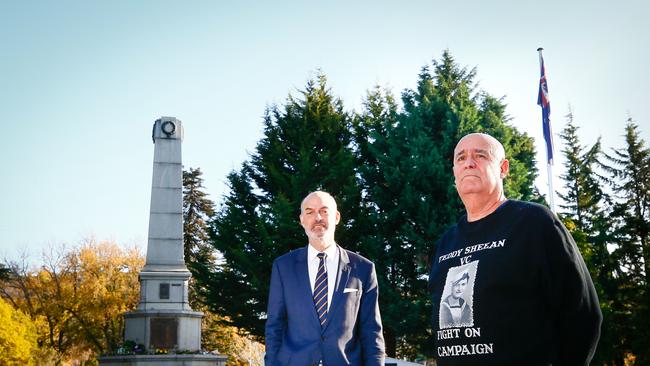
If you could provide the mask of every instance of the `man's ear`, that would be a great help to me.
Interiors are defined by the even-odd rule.
[[[509,162],[508,160],[504,158],[501,163],[500,166],[500,175],[501,179],[504,179],[509,173]]]
[[[340,222],[341,216],[339,211],[337,209],[336,214],[335,223],[338,224]]]

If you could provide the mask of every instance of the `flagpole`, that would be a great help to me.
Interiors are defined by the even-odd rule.
[[[548,189],[549,205],[552,212],[554,213],[556,212],[554,202],[553,176],[552,169],[552,164],[553,160],[552,153],[552,145],[548,146],[549,142],[546,140],[547,148],[547,181]],[[543,48],[541,47],[537,49],[539,55],[540,69],[543,70],[543,75],[541,77],[545,78],[545,69],[543,63],[543,58],[542,54]],[[548,127],[550,133],[550,119],[548,122],[549,126]]]
[[[555,213],[556,213],[555,209],[554,200],[554,193],[552,181],[553,176],[552,171],[552,164],[548,163],[547,164],[547,177],[548,181],[549,197],[549,202],[550,208],[554,214]]]

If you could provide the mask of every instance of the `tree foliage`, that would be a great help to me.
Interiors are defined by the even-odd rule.
[[[630,119],[626,125],[625,134],[626,147],[621,149],[614,149],[612,154],[606,156],[610,164],[603,166],[612,178],[610,184],[616,196],[616,203],[614,207],[614,215],[620,217],[622,225],[617,232],[619,242],[628,247],[625,253],[624,263],[630,275],[635,277],[638,282],[648,286],[650,273],[650,149],[644,146],[645,142],[640,138],[637,125]]]
[[[621,333],[618,328],[629,321],[617,307],[612,305],[620,295],[614,271],[615,265],[607,247],[611,242],[611,227],[607,214],[609,198],[603,189],[602,178],[597,171],[600,166],[601,147],[600,138],[590,147],[586,147],[581,144],[578,133],[579,127],[575,124],[573,112],[569,111],[566,125],[560,135],[564,145],[562,151],[566,161],[565,170],[561,177],[564,181],[564,190],[557,193],[563,202],[560,206],[563,210],[561,217],[575,240],[589,269],[595,284],[600,301],[605,324],[613,324],[602,328],[601,334],[601,344],[595,357],[595,362],[603,362],[613,359],[623,360],[625,348],[617,334]]]
[[[454,146],[460,136],[468,132],[488,132],[503,140],[515,174],[507,185],[508,194],[514,198],[530,199],[535,196],[533,183],[535,176],[533,140],[509,126],[504,104],[500,100],[475,90],[475,70],[460,67],[446,50],[440,60],[422,69],[416,89],[402,92],[402,111],[392,94],[378,87],[368,92],[362,113],[344,113],[342,102],[333,96],[323,75],[309,81],[298,97],[289,96],[284,107],[272,106],[266,110],[264,134],[250,160],[228,176],[230,190],[212,222],[212,244],[224,256],[224,263],[214,273],[202,276],[211,310],[227,316],[236,325],[262,337],[272,260],[276,257],[307,243],[297,220],[301,200],[310,191],[322,189],[331,193],[337,200],[343,221],[337,228],[337,242],[346,248],[359,252],[377,264],[380,287],[380,303],[389,355],[415,356],[426,352],[430,307],[425,278],[428,272],[428,256],[435,250],[434,241],[461,213],[461,205],[454,188],[451,161]]]
[[[614,248],[611,255],[616,264],[613,270],[617,280],[616,295],[611,301],[612,312],[618,316],[609,323],[616,331],[618,348],[614,354],[619,359],[623,357],[621,353],[628,352],[635,355],[637,363],[641,365],[650,364],[650,342],[645,334],[650,324],[650,235],[650,150],[641,138],[636,124],[629,118],[625,128],[625,147],[613,150],[610,154],[606,154],[607,163],[602,165],[613,193],[611,212],[607,221],[612,231],[613,240],[610,245]]]
[[[586,148],[579,143],[578,128],[574,123],[573,112],[568,113],[566,126],[560,135],[564,143],[563,153],[567,161],[566,166],[566,171],[561,177],[565,182],[564,189],[566,193],[558,192],[559,197],[565,202],[561,206],[565,211],[566,216],[573,220],[576,224],[578,229],[584,232],[589,232],[593,229],[591,225],[595,217],[599,215],[602,209],[602,202],[604,195],[597,175],[595,170],[599,163],[598,158],[601,152],[600,138],[591,148]]]
[[[4,280],[8,280],[10,277],[11,272],[9,268],[7,268],[4,264],[0,263],[0,281]]]
[[[301,201],[308,192],[318,189],[327,190],[337,198],[343,220],[337,229],[337,240],[348,249],[356,249],[358,234],[356,222],[360,194],[357,187],[354,156],[351,149],[351,119],[343,110],[342,102],[334,97],[327,86],[325,76],[319,74],[315,80],[310,80],[299,97],[289,96],[284,107],[273,106],[267,109],[264,119],[264,134],[249,162],[244,163],[241,170],[230,173],[228,179],[230,190],[212,223],[212,244],[223,256],[225,264],[205,278],[206,288],[205,298],[210,300],[210,309],[231,319],[234,325],[247,329],[255,336],[261,337],[264,332],[264,320],[272,262],[274,258],[295,248],[306,245],[306,240],[298,223],[299,207]]]
[[[237,366],[264,365],[263,359],[264,346],[250,337],[246,332],[229,324],[228,320],[221,316],[208,312],[204,312],[202,335],[202,348],[210,350],[218,350],[220,353],[229,356],[225,366]]]
[[[184,251],[185,261],[189,269],[194,273],[197,267],[205,263],[210,263],[214,261],[213,247],[208,244],[209,235],[207,222],[214,214],[214,203],[209,199],[204,191],[202,173],[199,168],[192,168],[183,171],[183,207]]]
[[[123,312],[134,309],[139,299],[139,285],[137,275],[144,262],[144,256],[136,249],[124,250],[114,243],[90,240],[74,250],[67,250],[61,247],[44,256],[42,265],[39,269],[31,270],[23,263],[12,263],[8,266],[12,271],[11,279],[2,286],[1,295],[16,307],[37,321],[38,342],[41,347],[54,349],[62,358],[72,360],[82,360],[92,358],[96,355],[116,350],[122,340],[123,326]]]
[[[37,347],[36,340],[36,327],[32,320],[22,312],[12,307],[11,305],[0,298],[0,364],[10,366],[34,365],[34,361],[32,353]]]
[[[209,243],[209,230],[208,221],[214,214],[214,204],[204,191],[202,173],[200,169],[191,168],[183,171],[183,221],[185,262],[193,276],[190,281],[190,303],[193,309],[204,312],[202,320],[202,348],[212,351],[216,350],[228,356],[226,366],[241,366],[248,365],[249,357],[254,365],[262,365],[259,355],[260,344],[250,340],[245,333],[238,328],[231,325],[228,319],[222,316],[212,313],[205,304],[205,299],[201,298],[203,283],[200,279],[206,274],[213,272],[216,267],[216,258],[214,249]]]
[[[599,297],[604,318],[600,342],[592,364],[620,366],[625,365],[644,365],[650,363],[650,345],[644,332],[650,325],[650,302],[647,280],[649,253],[647,249],[650,224],[650,214],[648,204],[650,200],[650,151],[639,136],[638,127],[630,118],[625,129],[625,148],[614,149],[609,154],[601,152],[600,139],[589,148],[581,144],[573,113],[569,112],[566,126],[560,136],[564,142],[565,172],[561,177],[565,183],[562,191],[557,193],[563,201],[562,217],[580,249],[592,275]]]
[[[513,171],[512,178],[506,182],[506,192],[510,198],[532,199],[534,194],[533,182],[537,174],[532,139],[509,125],[504,104],[499,100],[475,89],[476,70],[459,66],[449,52],[444,51],[440,60],[434,60],[431,68],[424,66],[418,77],[417,88],[402,92],[403,111],[397,111],[392,95],[382,92],[377,88],[368,95],[364,108],[355,125],[355,135],[360,161],[359,168],[369,228],[361,239],[367,255],[376,262],[380,284],[380,305],[389,355],[408,356],[412,358],[430,356],[432,336],[424,330],[429,328],[431,306],[426,281],[430,258],[435,250],[434,243],[444,230],[456,221],[463,208],[455,190],[452,166],[453,150],[459,138],[470,132],[488,132],[503,142]]]
[[[204,190],[202,173],[199,168],[191,168],[182,172],[183,186],[183,226],[184,256],[185,262],[192,275],[189,285],[189,300],[192,308],[201,307],[202,302],[200,298],[201,293],[198,289],[201,284],[202,275],[212,272],[215,268],[215,256],[214,249],[209,243],[209,229],[208,222],[214,214],[214,204],[208,197]]]

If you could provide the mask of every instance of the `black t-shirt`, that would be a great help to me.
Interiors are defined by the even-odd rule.
[[[439,240],[429,280],[433,293],[433,323],[437,361],[439,366],[454,365],[588,365],[598,341],[602,317],[596,293],[587,269],[571,236],[552,212],[543,206],[509,199],[494,212],[481,220],[468,223],[465,216]]]

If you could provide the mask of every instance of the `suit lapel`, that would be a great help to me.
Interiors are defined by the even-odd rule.
[[[347,285],[351,270],[349,263],[349,258],[346,251],[339,246],[338,248],[339,252],[339,259],[336,284],[332,298],[332,303],[330,304],[330,308],[328,312],[328,319],[324,328],[323,331],[325,331],[331,322],[337,311],[340,303],[343,301],[343,292]]]
[[[299,299],[296,300],[303,302],[310,310],[313,325],[319,328],[321,328],[318,315],[314,306],[314,303],[311,286],[309,278],[309,273],[307,260],[308,252],[307,248],[305,246],[296,258],[295,269],[295,278],[297,279],[299,290],[298,288]]]

